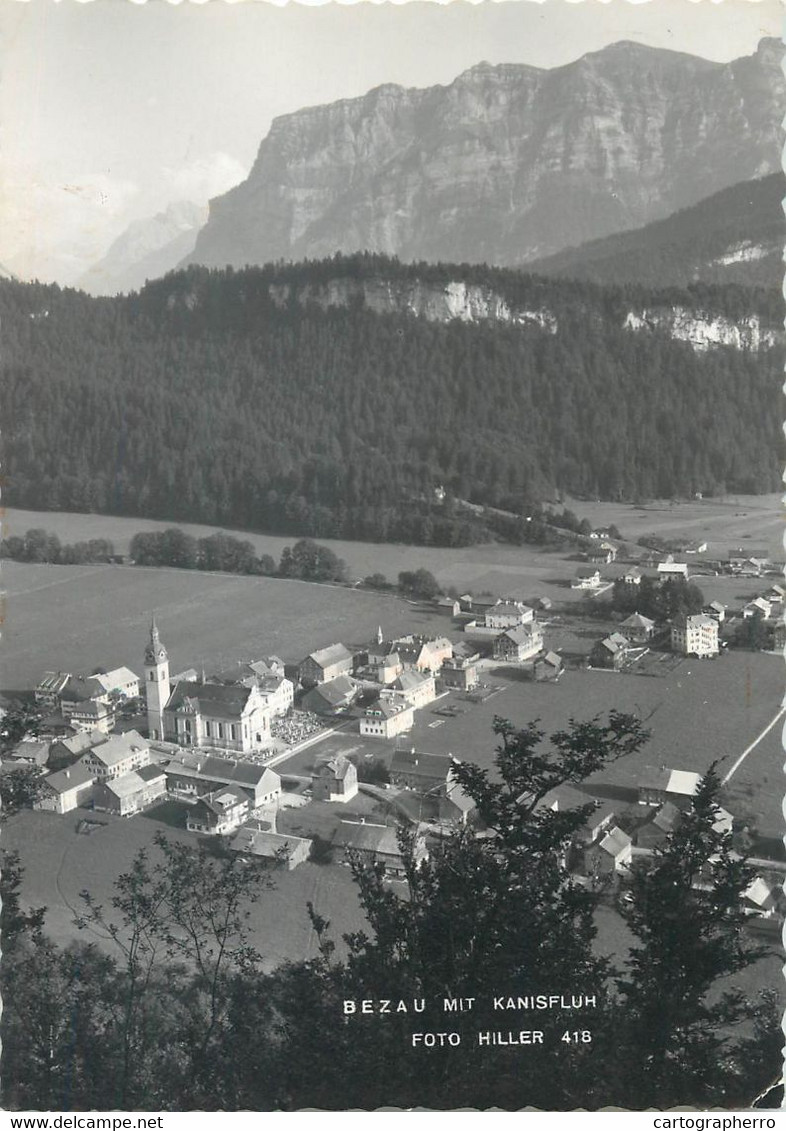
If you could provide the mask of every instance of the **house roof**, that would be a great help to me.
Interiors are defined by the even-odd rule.
[[[122,666],[105,673],[99,673],[94,677],[108,693],[123,685],[131,682],[138,681],[139,677],[127,667]]]
[[[454,760],[448,755],[435,754],[417,751],[410,749],[404,750],[398,749],[394,751],[390,767],[390,773],[405,773],[415,777],[446,780]]]
[[[472,811],[476,806],[475,801],[465,791],[458,781],[453,778],[452,770],[448,778],[446,787],[445,796],[459,811],[466,814]]]
[[[337,643],[311,653],[307,658],[311,660],[320,667],[324,668],[339,662],[352,659],[352,654],[348,648],[342,643]]]
[[[248,805],[248,795],[241,789],[232,785],[227,785],[218,790],[206,794],[199,798],[198,804],[202,803],[218,816],[222,816],[228,809],[233,808],[240,804]]]
[[[372,718],[377,714],[381,715],[386,718],[392,718],[397,716],[404,712],[413,710],[411,705],[400,700],[392,700],[388,698],[378,698],[366,707],[366,717]]]
[[[261,830],[252,826],[242,826],[231,840],[229,846],[232,850],[273,859],[281,854],[287,856],[289,848],[304,844],[311,845],[311,839],[278,833],[268,830]]]
[[[557,668],[562,666],[562,659],[558,654],[552,651],[548,651],[542,658],[542,662],[546,663],[553,667]]]
[[[234,718],[242,716],[253,689],[237,684],[204,683],[184,680],[177,682],[165,707],[166,711],[177,711],[188,709],[209,717]]]
[[[304,697],[304,703],[313,703],[316,698],[321,699],[327,706],[335,708],[347,704],[356,692],[356,684],[348,675],[340,675],[333,680],[323,683],[312,689]]]
[[[668,768],[664,768],[658,771],[650,771],[641,784],[646,788],[652,788],[683,796],[694,796],[701,781],[701,775],[697,773],[683,770],[676,770]]]
[[[615,858],[616,858],[623,852],[629,849],[632,843],[631,838],[621,829],[617,825],[608,832],[600,842],[599,848]]]
[[[280,785],[280,777],[268,767],[262,767],[253,763],[226,759],[189,752],[184,752],[173,759],[166,768],[168,772],[177,773],[185,777],[191,777],[198,780],[223,782],[228,785],[236,784],[246,787],[272,789]]]
[[[582,579],[587,579],[599,576],[599,572],[597,569],[593,569],[589,567],[579,567],[576,572],[576,577]]]
[[[533,625],[518,625],[509,629],[502,633],[500,638],[507,639],[514,643],[521,643],[531,640],[534,634]]]
[[[95,698],[106,694],[106,690],[100,682],[97,677],[86,677],[71,675],[60,692],[61,699],[70,702],[76,702],[89,701]]]
[[[130,771],[100,784],[120,799],[130,797],[144,789],[147,783],[136,771]]]
[[[622,646],[610,636],[597,642],[594,647],[598,649],[602,648],[612,655],[615,655],[624,649]]]
[[[681,810],[671,802],[666,801],[658,810],[653,819],[652,823],[662,831],[668,833],[672,832],[677,826],[682,816]]]
[[[95,729],[89,732],[80,732],[72,736],[58,739],[57,743],[64,748],[72,755],[80,755],[93,748],[106,742],[108,736],[99,730]]]
[[[134,729],[121,734],[109,735],[105,742],[91,749],[88,753],[108,768],[116,766],[135,752],[149,750],[149,743]]]
[[[760,907],[763,906],[773,898],[773,888],[762,876],[757,876],[745,890],[743,893],[744,898]]]
[[[36,691],[52,694],[58,694],[66,685],[71,678],[71,673],[56,672],[46,672],[41,680],[36,687]]]
[[[332,843],[338,847],[376,852],[386,855],[400,856],[401,852],[399,847],[396,829],[385,825],[364,824],[341,821],[333,834]]]
[[[627,568],[622,576],[627,577],[632,576],[641,577],[642,575],[642,570],[637,566],[633,565],[633,566]]]
[[[144,781],[148,783],[161,778],[165,778],[165,769],[161,765],[155,764],[149,764],[137,768],[134,772]]]
[[[48,758],[50,745],[49,741],[28,738],[24,738],[12,749],[10,757],[31,762],[36,765],[44,766]]]
[[[509,599],[502,599],[494,606],[488,610],[488,614],[493,615],[512,615],[519,616],[528,612],[532,611],[529,607],[520,602]]]
[[[78,763],[72,766],[47,776],[44,783],[54,792],[58,794],[63,794],[73,789],[93,782],[93,776],[84,765]]]
[[[717,630],[717,622],[710,616],[702,613],[688,616],[684,615],[675,618],[674,625],[681,628],[708,628]]]
[[[650,629],[654,627],[654,621],[636,612],[621,622],[620,627],[639,628]]]
[[[343,755],[339,755],[320,765],[318,772],[319,777],[330,777],[339,780],[343,780],[350,772],[350,768],[353,764]]]
[[[433,680],[433,674],[420,672],[412,669],[407,669],[400,674],[395,681],[393,686],[402,691],[409,691],[414,690]]]

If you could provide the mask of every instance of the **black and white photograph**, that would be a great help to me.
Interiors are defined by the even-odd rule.
[[[0,0],[0,457],[2,480],[0,690],[0,1110],[13,1113],[150,1113],[211,1113],[328,1111],[747,1112],[768,1128],[784,1101],[784,567],[784,53],[781,0],[511,0],[326,3]]]

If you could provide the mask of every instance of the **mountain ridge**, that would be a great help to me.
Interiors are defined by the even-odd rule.
[[[779,41],[762,40],[756,53],[725,64],[631,42],[614,44],[550,71],[525,64],[475,65],[446,85],[420,88],[383,84],[358,97],[303,109],[274,119],[245,182],[211,201],[209,218],[184,264],[245,266],[368,250],[408,260],[449,260],[519,266],[574,245],[660,219],[734,183],[779,169],[781,107],[786,83],[778,65]]]

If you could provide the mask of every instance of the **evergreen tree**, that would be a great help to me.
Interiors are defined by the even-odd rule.
[[[655,848],[651,866],[634,871],[630,888],[631,903],[623,905],[623,916],[636,940],[618,984],[621,997],[614,1037],[617,1047],[625,1049],[620,1082],[625,1093],[615,1102],[643,1107],[665,1108],[679,1104],[713,1104],[727,1101],[727,1080],[732,1074],[733,1029],[751,1010],[741,994],[728,986],[717,992],[725,979],[745,969],[763,955],[764,949],[749,943],[741,897],[753,878],[753,870],[731,848],[731,834],[717,827],[720,780],[713,765],[704,776],[690,805],[662,848]]]

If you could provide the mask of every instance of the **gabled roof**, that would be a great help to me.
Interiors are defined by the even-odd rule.
[[[706,608],[711,609],[717,612],[725,612],[725,607],[720,601],[714,600],[709,602]]]
[[[127,667],[122,666],[105,673],[99,673],[94,677],[102,686],[107,692],[111,692],[121,685],[136,681],[138,682],[139,677]]]
[[[280,778],[272,769],[251,763],[201,755],[193,752],[185,752],[172,759],[166,769],[170,772],[199,780],[216,781],[252,788],[263,788],[269,791],[280,785]]]
[[[695,629],[702,628],[717,629],[718,625],[714,618],[702,613],[688,616],[684,615],[675,618],[674,625],[681,628],[691,628]]]
[[[760,907],[764,906],[774,898],[774,889],[762,876],[756,876],[743,893],[744,898]]]
[[[204,683],[193,681],[178,681],[165,707],[166,711],[177,711],[188,709],[209,717],[228,718],[239,718],[243,714],[254,689],[237,684],[225,685],[217,683]]]
[[[509,629],[502,633],[497,639],[507,639],[516,644],[531,640],[534,634],[534,625],[518,625]]]
[[[45,778],[45,783],[54,793],[61,794],[93,782],[93,776],[84,765],[78,763],[73,766],[53,773]]]
[[[446,779],[454,761],[449,755],[433,754],[410,749],[404,750],[398,749],[394,751],[390,767],[390,773],[404,773],[417,777]]]
[[[130,771],[100,784],[120,799],[130,797],[144,789],[147,783],[136,771]]]
[[[108,736],[106,741],[86,752],[91,756],[108,768],[118,765],[136,751],[149,750],[149,744],[136,730],[131,730],[122,734]]]
[[[322,764],[319,768],[318,773],[319,777],[330,777],[339,780],[343,780],[350,772],[351,763],[344,755],[339,755]]]
[[[65,737],[57,740],[57,743],[64,748],[72,755],[76,756],[84,753],[89,750],[106,742],[108,736],[99,730],[95,729],[89,732],[80,732],[70,737]]]
[[[200,797],[197,804],[201,803],[218,816],[223,816],[228,809],[234,808],[239,804],[248,805],[249,801],[247,794],[235,786],[227,785],[218,790],[211,792]]]
[[[689,771],[664,768],[657,771],[650,770],[642,781],[642,787],[647,788],[652,788],[682,796],[694,796],[701,781],[701,774]]]
[[[630,848],[632,842],[630,837],[621,829],[615,825],[603,838],[599,844],[600,849],[612,856],[616,859],[620,854]]]
[[[401,854],[396,829],[388,826],[354,823],[342,821],[335,830],[331,842],[338,847],[377,852],[387,855],[399,856]]]
[[[415,689],[430,681],[434,678],[432,673],[425,673],[412,669],[407,669],[400,674],[394,682],[394,687],[402,691],[410,691]]]
[[[285,857],[289,855],[289,850],[299,845],[306,844],[310,846],[312,840],[287,834],[281,834],[268,830],[261,830],[252,826],[245,825],[240,828],[230,842],[229,846],[232,850],[268,858],[275,858],[281,855]]]
[[[470,813],[476,806],[474,799],[468,794],[454,777],[451,771],[447,781],[445,796],[459,811],[465,814]]]
[[[380,715],[386,718],[392,718],[397,716],[404,712],[413,710],[411,705],[400,700],[392,700],[388,698],[378,698],[366,707],[366,718],[372,718],[376,715]]]
[[[352,659],[352,654],[348,648],[342,643],[338,643],[311,653],[307,658],[311,660],[320,667],[324,668],[339,662]]]
[[[558,654],[553,651],[548,651],[542,658],[542,662],[546,663],[553,667],[557,668],[562,666],[562,659]]]
[[[580,579],[587,579],[599,576],[599,572],[597,569],[593,569],[589,567],[579,567],[576,572],[576,577]]]
[[[96,677],[86,677],[71,675],[60,693],[61,699],[67,702],[86,702],[98,697],[102,697],[106,694],[106,690]]]
[[[652,822],[657,828],[666,833],[670,833],[675,830],[682,817],[682,813],[680,809],[671,802],[667,801],[658,809]]]
[[[304,702],[313,702],[316,697],[321,698],[328,706],[335,707],[344,705],[351,700],[357,689],[356,684],[348,675],[340,675],[334,679],[321,684],[309,691],[304,698]]]
[[[149,764],[137,768],[134,772],[145,782],[148,783],[161,778],[165,778],[165,770],[163,766],[156,764]]]

